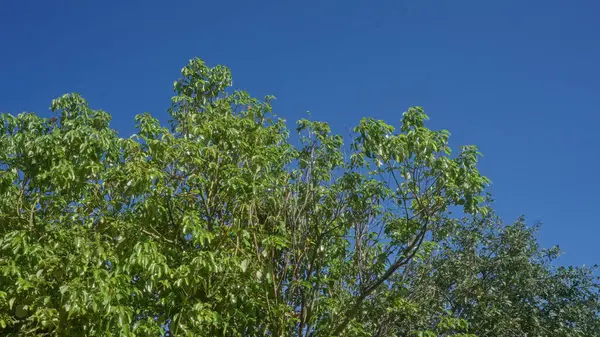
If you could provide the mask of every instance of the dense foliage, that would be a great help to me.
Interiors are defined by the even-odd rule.
[[[0,126],[0,334],[10,336],[400,336],[560,336],[598,335],[598,294],[591,270],[571,268],[556,269],[548,262],[557,252],[539,250],[530,230],[524,225],[499,226],[483,196],[488,180],[477,171],[477,149],[469,145],[453,156],[448,145],[449,132],[429,130],[425,125],[427,117],[420,107],[409,108],[397,127],[365,117],[356,128],[345,152],[342,137],[332,133],[327,123],[304,120],[297,122],[300,145],[292,146],[285,123],[271,112],[271,96],[260,101],[241,91],[230,91],[231,77],[228,68],[207,66],[197,58],[182,69],[182,78],[177,81],[168,126],[146,113],[136,116],[137,134],[123,139],[109,126],[110,114],[92,108],[77,94],[66,95],[51,102],[57,117],[43,118],[31,113],[1,115]],[[450,211],[459,208],[465,218],[456,218]]]
[[[405,287],[405,295],[420,311],[410,319],[396,317],[395,325],[401,330],[415,326],[420,330],[428,327],[430,317],[447,312],[453,317],[465,319],[470,323],[470,331],[478,336],[600,336],[600,296],[597,279],[594,275],[594,268],[558,267],[552,264],[560,253],[559,248],[540,249],[535,236],[539,226],[527,227],[522,218],[510,225],[503,225],[497,217],[492,215],[481,218],[469,218],[458,221],[451,234],[436,242],[436,248],[425,254],[405,271],[405,282],[398,282]]]

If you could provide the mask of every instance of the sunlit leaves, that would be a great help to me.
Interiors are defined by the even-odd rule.
[[[182,77],[175,82],[169,123],[163,123],[147,112],[135,116],[136,134],[122,139],[110,126],[110,114],[91,108],[79,94],[64,95],[51,103],[55,118],[42,118],[34,114],[2,115],[0,123],[0,330],[4,335],[142,336],[168,334],[182,336],[391,336],[402,330],[390,324],[385,332],[378,324],[381,317],[424,314],[414,301],[386,293],[399,279],[412,259],[424,259],[433,246],[424,238],[441,230],[452,206],[461,205],[467,213],[480,213],[481,194],[489,181],[477,172],[477,150],[469,146],[456,156],[451,156],[447,132],[430,130],[425,125],[427,117],[420,107],[408,109],[399,128],[371,119],[363,119],[355,130],[347,157],[342,136],[334,134],[327,123],[304,119],[297,122],[300,144],[291,145],[285,121],[272,114],[271,95],[259,100],[242,91],[232,91],[230,71],[224,66],[208,67],[201,59],[193,59],[182,70]],[[467,327],[448,318],[436,330],[461,334]],[[387,316],[373,316],[380,308]]]

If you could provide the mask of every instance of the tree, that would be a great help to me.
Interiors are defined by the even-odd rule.
[[[183,77],[176,82],[169,128],[147,113],[136,117],[138,134],[125,139],[109,128],[110,114],[92,109],[78,94],[66,95],[51,102],[56,119],[44,119],[30,113],[2,116],[1,143],[1,267],[0,322],[6,335],[157,335],[166,329],[174,335],[241,336],[267,335],[288,336],[369,335],[368,327],[362,322],[364,303],[372,301],[396,272],[405,266],[450,205],[461,204],[467,212],[476,212],[486,180],[476,169],[477,151],[470,146],[451,159],[445,131],[432,131],[424,127],[425,113],[418,107],[404,113],[399,134],[385,122],[364,118],[356,129],[350,160],[341,155],[342,137],[332,134],[327,123],[302,120],[297,123],[302,142],[298,149],[289,144],[284,121],[271,114],[270,96],[261,102],[240,91],[227,92],[231,79],[229,70],[220,66],[210,68],[195,58],[182,71]]]
[[[472,332],[478,336],[511,337],[525,336],[529,337],[556,336],[600,336],[600,284],[594,274],[594,268],[578,267],[558,267],[553,263],[560,254],[559,248],[541,249],[535,236],[540,226],[527,227],[523,218],[510,225],[504,225],[498,217],[491,213],[483,217],[468,217],[456,222],[456,226],[444,238],[440,238],[432,249],[425,253],[406,270],[405,283],[396,282],[403,287],[396,289],[406,296],[402,297],[420,310],[419,315],[408,322],[408,317],[392,317],[388,323],[394,324],[404,331],[408,328],[427,329],[431,324],[430,318],[448,314],[455,318],[468,320]]]
[[[382,313],[412,313],[416,306],[397,290],[406,285],[412,261],[419,258],[442,233],[451,233],[456,222],[449,210],[460,207],[464,213],[482,217],[487,211],[482,194],[489,180],[477,171],[477,149],[469,145],[453,156],[448,145],[449,132],[428,130],[424,110],[415,106],[403,114],[398,131],[386,122],[364,118],[356,128],[345,156],[343,138],[332,133],[327,123],[302,119],[296,124],[301,143],[292,146],[285,122],[272,113],[271,96],[259,101],[242,91],[232,91],[230,71],[223,66],[209,67],[196,58],[182,69],[182,77],[175,82],[169,125],[164,125],[147,113],[136,116],[137,134],[123,139],[109,126],[110,114],[92,109],[79,94],[63,95],[50,105],[57,117],[46,119],[31,113],[2,114],[0,126],[0,330],[3,335],[112,336],[395,336],[403,331],[400,326],[378,324]],[[464,318],[437,312],[413,333],[424,335],[465,336],[470,329]]]

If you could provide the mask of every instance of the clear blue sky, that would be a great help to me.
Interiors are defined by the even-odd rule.
[[[133,115],[148,111],[167,121],[166,109],[170,103],[172,83],[189,59],[198,55],[212,65],[223,64],[232,68],[235,87],[245,89],[260,97],[269,94],[277,95],[276,112],[291,124],[310,110],[314,119],[329,121],[337,132],[344,133],[363,116],[373,116],[396,124],[406,107],[422,104],[431,118],[430,127],[450,129],[453,145],[477,144],[484,154],[480,169],[492,179],[497,211],[509,222],[524,213],[530,222],[543,221],[542,243],[547,246],[558,243],[566,252],[562,262],[576,265],[600,263],[599,235],[600,145],[598,129],[600,125],[600,2],[596,0],[519,0],[485,1],[480,0],[308,1],[12,1],[0,1],[0,111],[16,113],[26,110],[47,114],[50,100],[66,92],[81,92],[92,106],[114,114],[113,126],[126,136],[133,132]]]

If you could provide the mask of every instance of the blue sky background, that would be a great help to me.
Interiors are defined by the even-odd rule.
[[[508,222],[523,213],[530,222],[543,221],[541,240],[544,246],[559,244],[566,252],[562,263],[591,265],[600,261],[598,209],[600,205],[600,142],[598,138],[600,95],[600,2],[596,0],[519,0],[485,1],[478,0],[312,1],[0,1],[0,112],[34,111],[47,116],[50,100],[66,92],[80,92],[92,106],[113,113],[113,126],[126,136],[133,132],[133,115],[148,111],[167,122],[173,82],[189,59],[198,55],[211,65],[224,64],[233,69],[234,87],[248,90],[253,96],[276,95],[275,113],[287,119],[290,127],[310,109],[313,118],[330,122],[336,132],[345,134],[364,116],[372,116],[397,125],[403,111],[411,105],[422,105],[431,118],[430,127],[450,129],[453,145],[476,144],[484,154],[480,170],[492,179],[497,211]]]

